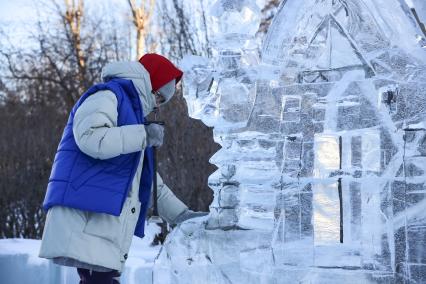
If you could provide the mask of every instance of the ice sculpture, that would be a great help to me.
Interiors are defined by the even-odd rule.
[[[411,0],[406,2],[410,3],[409,2],[411,1],[421,22],[425,23],[426,21],[426,2],[422,0]]]
[[[209,178],[209,185],[215,193],[209,217],[183,223],[170,234],[156,262],[154,276],[157,283],[426,283],[426,51],[421,48],[421,33],[406,4],[398,0],[289,0],[282,3],[264,42],[260,61],[258,44],[254,36],[259,20],[259,9],[253,0],[218,0],[211,10],[217,22],[213,60],[190,56],[182,63],[185,70],[185,93],[190,115],[214,127],[214,140],[223,147],[210,160],[220,168]]]

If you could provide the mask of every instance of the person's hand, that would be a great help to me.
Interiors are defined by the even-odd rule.
[[[163,144],[164,132],[164,127],[161,125],[155,123],[151,123],[153,124],[145,125],[145,129],[147,134],[147,146],[150,147],[159,147]]]
[[[175,224],[179,224],[189,219],[206,216],[207,214],[208,216],[209,212],[196,212],[189,209],[186,209],[184,212],[177,216],[173,223]]]

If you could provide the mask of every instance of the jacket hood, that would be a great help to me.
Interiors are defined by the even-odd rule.
[[[153,111],[156,106],[154,96],[151,94],[152,88],[149,74],[142,64],[136,61],[128,61],[124,62],[118,62],[110,63],[105,66],[102,71],[102,80],[106,82],[114,78],[119,78],[124,79],[131,80],[136,88],[140,96],[144,113],[144,116],[146,116]]]

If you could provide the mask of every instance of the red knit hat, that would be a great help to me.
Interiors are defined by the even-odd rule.
[[[163,56],[156,54],[152,53],[150,54],[146,54],[139,59],[139,61],[145,68],[149,72],[153,92],[157,90],[175,78],[177,84],[183,76],[183,72],[176,67],[173,63]]]

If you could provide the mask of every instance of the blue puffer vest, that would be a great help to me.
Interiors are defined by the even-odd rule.
[[[69,207],[87,211],[103,213],[119,216],[129,191],[141,157],[141,152],[125,154],[109,159],[103,160],[95,159],[83,153],[76,144],[72,130],[74,117],[77,110],[87,97],[101,90],[110,90],[116,95],[118,104],[118,113],[117,126],[139,124],[143,124],[144,118],[142,107],[138,92],[130,80],[116,78],[105,83],[96,85],[89,89],[78,101],[71,112],[54,160],[43,207],[46,211],[53,206],[57,205]],[[139,190],[139,199],[141,203],[141,209],[135,232],[135,236],[144,237],[144,225],[150,197],[153,178],[153,153],[152,148],[145,148],[143,167]]]

